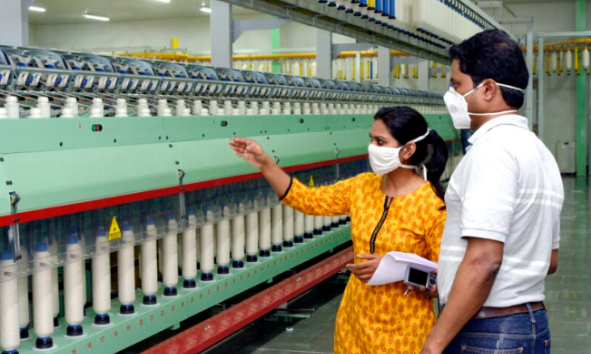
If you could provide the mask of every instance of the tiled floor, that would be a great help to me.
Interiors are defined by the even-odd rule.
[[[574,178],[565,178],[565,202],[562,215],[562,235],[560,251],[559,269],[557,273],[547,279],[546,288],[547,299],[546,304],[551,323],[552,337],[552,354],[591,354],[591,225],[588,201],[590,194],[586,181],[578,181]],[[333,333],[335,315],[340,302],[343,285],[338,285],[325,283],[296,303],[295,306],[307,308],[313,307],[317,309],[309,319],[290,324],[260,321],[221,344],[209,350],[207,354],[275,354],[306,353],[323,354],[332,353]]]
[[[273,322],[262,320],[255,323],[245,330],[206,352],[208,354],[278,354],[301,353],[328,354],[333,352],[333,334],[337,308],[338,308],[345,285],[343,282],[335,283],[333,278],[332,281],[326,282],[290,305],[291,308],[304,309],[315,309],[310,318],[290,323],[278,322]]]
[[[559,255],[559,268],[556,274],[547,278],[546,285],[546,304],[551,323],[552,339],[552,353],[557,354],[587,354],[591,352],[591,234],[589,218],[591,214],[588,208],[590,192],[586,181],[573,178],[564,178],[565,200],[561,220],[561,239]]]

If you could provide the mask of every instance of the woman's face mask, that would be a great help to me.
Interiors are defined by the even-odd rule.
[[[463,95],[459,93],[450,85],[449,91],[444,95],[444,100],[452,119],[455,129],[471,129],[471,122],[470,115],[475,116],[486,116],[517,112],[517,110],[511,110],[499,112],[483,113],[485,114],[475,113],[470,113],[468,110],[468,104],[465,98],[473,93],[484,85],[482,82],[480,85]],[[523,92],[522,89],[508,85],[497,83],[495,85]]]
[[[368,149],[370,164],[374,173],[379,176],[384,175],[401,167],[408,169],[414,169],[417,167],[402,164],[400,157],[400,152],[405,145],[418,142],[426,138],[430,133],[428,130],[426,134],[408,142],[404,145],[396,148],[390,147],[383,147],[371,144],[369,145]],[[426,172],[423,167],[423,173],[426,180]]]

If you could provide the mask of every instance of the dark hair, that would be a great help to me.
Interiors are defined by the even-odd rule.
[[[491,79],[498,83],[504,84],[524,89],[528,86],[529,74],[521,47],[505,32],[501,30],[485,30],[465,40],[460,44],[452,45],[449,50],[450,59],[459,59],[460,70],[471,77],[476,88],[484,79]],[[524,93],[516,90],[499,86],[503,98],[509,107],[522,108],[524,101]]]
[[[427,138],[416,143],[416,150],[410,159],[407,164],[417,166],[424,164],[427,169],[427,179],[431,184],[435,193],[440,199],[444,200],[445,190],[441,182],[441,177],[445,169],[448,157],[448,152],[446,144],[436,131],[431,130]],[[391,135],[401,144],[405,144],[412,140],[424,135],[428,131],[428,126],[424,117],[417,111],[409,107],[386,107],[380,109],[374,116],[374,120],[381,120],[387,127]],[[429,157],[429,150],[432,150]]]

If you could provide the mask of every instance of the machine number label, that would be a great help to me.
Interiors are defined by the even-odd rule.
[[[110,229],[108,236],[109,241],[112,241],[121,238],[121,231],[119,225],[118,225],[116,217],[113,217],[111,224]]]

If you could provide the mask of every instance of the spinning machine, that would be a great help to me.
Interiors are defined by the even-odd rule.
[[[303,263],[331,251],[350,240],[347,215],[308,216],[281,204],[260,173],[234,155],[227,145],[232,136],[248,137],[260,143],[279,165],[302,180],[318,188],[368,170],[366,155],[372,116],[381,106],[410,105],[426,115],[430,125],[449,141],[451,171],[461,151],[440,94],[370,85],[166,62],[149,62],[136,59],[25,48],[0,47],[0,314],[0,347],[4,353],[116,353]]]

